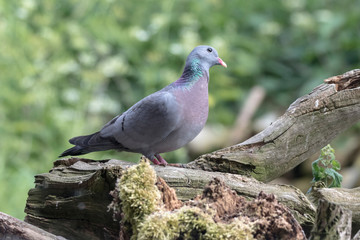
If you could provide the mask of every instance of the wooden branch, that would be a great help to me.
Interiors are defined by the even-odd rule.
[[[315,88],[311,93],[296,100],[287,110],[285,114],[263,131],[242,143],[206,154],[201,156],[185,166],[189,168],[233,173],[251,176],[261,181],[270,181],[292,169],[308,158],[330,142],[339,134],[360,120],[360,69],[355,69],[344,74],[330,78],[327,82],[341,84],[338,93],[333,85],[323,84]]]
[[[310,238],[310,240],[332,239],[343,240],[351,240],[351,226],[352,214],[351,210],[345,209],[338,205],[333,203],[331,203],[325,200],[320,200],[317,211],[316,222],[312,231]]]
[[[94,161],[85,159],[71,158],[57,161],[54,168],[48,173],[41,174],[36,176],[36,187],[30,190],[25,210],[27,214],[25,221],[51,232],[72,239],[90,239],[95,237],[99,239],[117,239],[120,228],[118,221],[113,221],[112,214],[106,210],[112,199],[108,193],[114,189],[116,180],[123,169],[134,164],[120,160]],[[273,193],[279,202],[288,207],[290,211],[302,226],[312,226],[315,216],[315,208],[299,190],[292,186],[264,184],[254,179],[233,174],[189,169],[167,166],[168,167],[154,166],[157,175],[165,180],[170,187],[174,188],[179,199],[184,200],[191,199],[202,192],[206,184],[216,177],[224,181],[226,185],[248,199],[253,199],[262,191],[267,194]]]
[[[0,239],[10,239],[33,240],[67,240],[60,236],[56,236],[39,228],[3,213],[0,212]]]

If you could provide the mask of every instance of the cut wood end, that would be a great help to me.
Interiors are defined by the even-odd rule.
[[[355,88],[360,87],[360,69],[356,69],[352,70],[340,75],[334,76],[324,80],[325,83],[330,84],[335,84],[335,89],[337,92],[343,90],[347,89],[351,89]]]

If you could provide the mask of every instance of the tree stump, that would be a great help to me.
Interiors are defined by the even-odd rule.
[[[317,211],[316,224],[315,224],[311,234],[310,240],[334,239],[341,240],[351,240],[351,229],[352,213],[350,210],[342,208],[341,206],[329,202],[325,200],[319,200],[318,210]]]

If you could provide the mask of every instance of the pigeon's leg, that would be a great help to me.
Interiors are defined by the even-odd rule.
[[[153,159],[150,160],[152,161],[154,165],[160,165],[161,164],[154,156]]]
[[[145,160],[145,161],[149,160],[155,165],[160,165],[160,162],[156,159],[154,155],[150,155],[146,156],[144,154],[141,158],[141,160]]]
[[[165,166],[168,165],[168,164],[165,159],[160,156],[159,154],[155,154],[155,156],[159,161],[160,164]]]

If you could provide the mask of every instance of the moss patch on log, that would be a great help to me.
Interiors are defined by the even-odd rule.
[[[148,161],[142,160],[139,164],[129,168],[124,171],[120,179],[117,183],[116,186],[118,190],[118,199],[116,203],[120,203],[122,216],[122,223],[124,227],[130,225],[131,229],[132,240],[137,238],[139,225],[144,221],[145,217],[156,211],[160,210],[160,199],[161,195],[156,185],[156,174]],[[116,209],[120,209],[114,202],[109,208]]]
[[[174,190],[167,186],[166,182],[156,176],[155,172],[148,162],[143,161],[138,165],[132,166],[124,171],[117,185],[117,189],[113,194],[114,200],[110,208],[120,210],[122,216],[120,238],[125,239],[223,239],[306,239],[299,224],[286,207],[277,202],[274,195],[262,193],[252,201],[248,201],[243,197],[239,196],[219,179],[215,178],[205,188],[203,194],[198,196],[194,199],[183,203],[178,200]]]
[[[164,212],[160,211],[150,215],[146,219],[140,226],[138,239],[145,240],[185,239],[194,239],[192,240],[201,239],[207,240],[216,239],[222,240],[231,239],[245,239],[249,240],[253,239],[253,233],[252,224],[243,222],[241,218],[234,219],[230,224],[222,223],[216,223],[210,214],[205,213],[201,208],[185,206],[177,211],[171,212]]]

